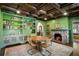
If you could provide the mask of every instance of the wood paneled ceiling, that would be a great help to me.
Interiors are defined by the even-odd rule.
[[[44,18],[47,18],[47,20],[54,18],[57,18],[65,15],[62,14],[65,12],[69,13],[68,14],[68,16],[78,16],[79,14],[79,4],[77,3],[16,3],[18,4],[13,3],[9,4],[11,3],[8,3],[4,4],[0,4],[2,9],[9,10],[15,12],[17,11],[15,10],[19,10],[22,12],[20,14],[22,15],[31,16],[41,20],[44,20]]]

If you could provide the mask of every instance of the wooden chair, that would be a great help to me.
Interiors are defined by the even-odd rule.
[[[30,36],[32,37],[28,38],[28,43],[34,48],[29,49],[27,52],[31,55],[35,54],[31,52],[30,54],[30,51],[32,51],[37,48],[35,47],[37,46],[35,42],[32,41],[32,39],[36,39],[35,36]]]
[[[30,37],[28,41],[31,46],[35,47],[37,45],[31,40],[33,39],[37,39],[33,36],[31,37]]]
[[[40,41],[36,43],[36,42],[33,42],[32,39],[37,39],[35,36],[30,37],[28,41],[31,46],[35,49],[37,49],[44,56],[46,55],[42,53],[42,49],[41,48],[44,48],[44,50],[46,50],[49,53],[49,55],[51,55],[51,52],[49,52],[46,48],[49,47],[51,45],[51,40],[47,40],[47,41],[43,40],[41,42]],[[29,54],[33,55],[33,53],[30,53],[30,51],[32,51],[33,49],[30,49],[28,51]],[[38,43],[38,44],[37,44]]]
[[[41,45],[41,46],[45,51],[49,53],[48,56],[51,56],[51,52],[46,49],[48,47],[51,45],[51,40],[46,41],[48,42],[43,42]],[[41,52],[42,55],[45,56],[45,54]]]

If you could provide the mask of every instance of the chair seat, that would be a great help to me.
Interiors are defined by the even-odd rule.
[[[47,44],[42,44],[42,47],[46,48],[50,45]]]

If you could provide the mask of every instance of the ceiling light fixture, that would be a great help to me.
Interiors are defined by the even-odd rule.
[[[63,15],[65,15],[65,16],[69,14],[66,12],[64,12]]]
[[[47,20],[47,18],[44,18],[44,20]]]
[[[16,13],[19,14],[20,14],[20,10],[17,10]]]

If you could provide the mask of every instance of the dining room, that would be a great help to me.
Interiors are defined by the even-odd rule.
[[[75,29],[75,28],[79,28],[78,27],[73,27],[73,23],[72,20],[74,21],[76,18],[78,21],[79,17],[79,11],[77,11],[75,10],[79,10],[79,9],[78,9],[79,5],[78,3],[10,3],[12,4],[6,3],[2,3],[0,7],[0,37],[1,38],[0,41],[0,55],[3,56],[73,56],[73,50],[74,52],[73,46],[74,48],[73,42],[74,44],[73,38],[74,40],[73,36],[73,32],[75,32]],[[77,21],[76,21],[77,25],[79,22]],[[78,32],[78,31],[76,32],[77,34]]]

